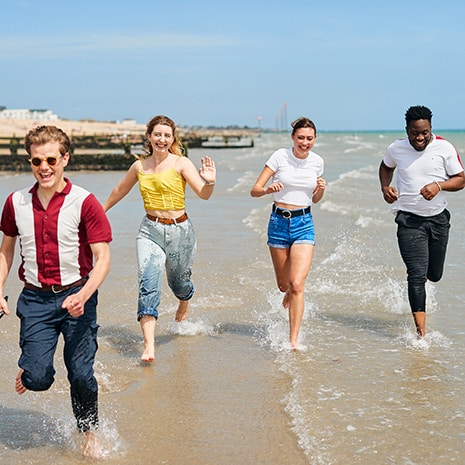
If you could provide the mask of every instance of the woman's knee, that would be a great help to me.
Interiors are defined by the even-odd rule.
[[[292,294],[300,294],[304,292],[305,288],[305,281],[297,280],[291,280],[289,285],[289,289]]]
[[[289,280],[278,276],[276,278],[276,282],[278,289],[282,292],[287,292],[289,289]]]

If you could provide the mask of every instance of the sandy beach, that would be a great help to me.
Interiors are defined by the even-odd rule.
[[[142,134],[145,130],[145,124],[135,124],[128,122],[104,122],[85,120],[74,120],[58,119],[54,120],[38,121],[30,119],[0,119],[0,137],[10,137],[14,136],[22,138],[28,130],[42,124],[49,125],[55,125],[61,128],[70,135],[122,134]]]
[[[193,149],[188,154],[197,167],[201,157],[212,156],[218,169],[218,181],[212,198],[205,203],[188,189],[186,203],[199,243],[192,277],[196,288],[188,320],[175,324],[176,302],[165,283],[156,334],[156,361],[148,367],[138,362],[144,346],[136,316],[137,297],[136,234],[144,212],[137,187],[108,214],[113,229],[112,268],[99,293],[99,349],[95,368],[100,390],[100,437],[107,465],[291,465],[358,465],[377,464],[441,465],[462,463],[465,452],[465,389],[464,385],[465,359],[462,283],[465,266],[465,212],[463,192],[448,195],[452,224],[445,278],[428,289],[429,336],[418,341],[407,304],[405,270],[397,249],[394,218],[380,193],[376,170],[388,143],[403,133],[321,133],[315,151],[324,157],[328,189],[322,202],[313,207],[317,238],[314,263],[307,283],[306,306],[300,341],[307,349],[297,353],[288,350],[288,321],[276,285],[265,237],[271,202],[269,198],[252,199],[248,191],[272,150],[291,143],[288,134],[262,134],[253,148],[221,150]],[[13,314],[0,321],[0,371],[0,461],[12,465],[83,465],[70,404],[61,346],[56,355],[56,380],[50,391],[17,395],[12,384],[17,372],[19,319]],[[102,202],[125,173],[114,171],[76,171],[69,174],[71,181],[92,191]],[[33,182],[30,173],[0,173],[0,198]],[[18,264],[16,260],[5,289],[13,310],[22,286],[16,276]],[[440,134],[450,140],[462,155],[465,151],[465,131]]]

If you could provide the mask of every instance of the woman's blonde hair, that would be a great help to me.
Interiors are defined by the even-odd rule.
[[[179,156],[184,156],[184,147],[179,137],[176,125],[174,121],[168,117],[163,115],[157,115],[152,118],[146,125],[146,136],[148,137],[153,131],[156,125],[163,125],[171,127],[173,135],[173,142],[170,148],[169,147],[169,152]],[[153,148],[150,142],[147,138],[144,144],[144,152],[149,156],[153,154]]]

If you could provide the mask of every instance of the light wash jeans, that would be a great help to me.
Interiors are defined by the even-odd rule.
[[[136,244],[138,265],[139,290],[137,319],[149,315],[158,318],[158,309],[161,299],[162,283],[164,268],[166,271],[168,284],[177,299],[184,301],[188,300],[193,296],[194,288],[191,278],[192,268],[196,247],[196,239],[192,224],[189,219],[179,224],[165,225],[144,217],[140,226]]]

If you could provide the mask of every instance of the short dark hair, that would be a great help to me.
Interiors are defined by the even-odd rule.
[[[420,120],[428,120],[431,124],[432,117],[433,115],[430,109],[424,106],[412,106],[406,111],[405,115],[406,125],[408,126],[410,122]]]

